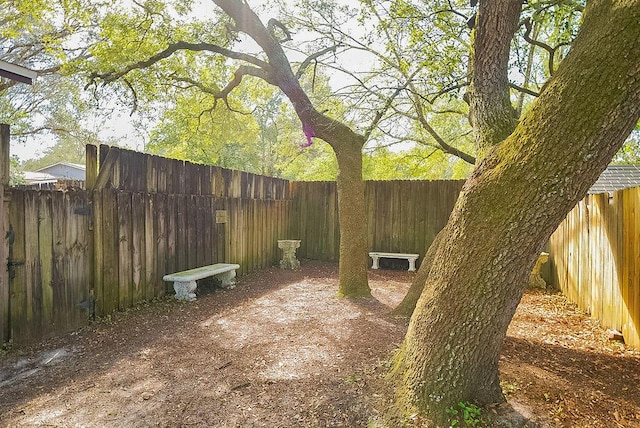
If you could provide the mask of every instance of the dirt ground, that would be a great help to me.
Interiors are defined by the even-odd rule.
[[[376,387],[386,369],[388,358],[405,333],[406,321],[390,317],[387,312],[401,300],[413,275],[404,271],[370,271],[370,281],[375,299],[348,300],[336,298],[337,268],[330,264],[305,262],[299,271],[282,271],[275,268],[239,278],[236,289],[201,294],[194,303],[181,303],[168,298],[119,315],[116,320],[99,322],[78,332],[29,347],[15,347],[0,358],[0,426],[23,427],[364,427],[382,411]],[[640,427],[640,354],[628,350],[619,342],[609,341],[605,331],[557,294],[533,292],[526,294],[510,328],[501,363],[502,386],[514,408],[536,420],[539,426],[562,427]]]

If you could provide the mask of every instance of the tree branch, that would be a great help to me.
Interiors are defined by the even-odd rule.
[[[222,99],[229,108],[228,100],[228,96],[236,87],[240,85],[245,75],[246,76],[252,76],[260,78],[270,84],[276,85],[275,79],[263,69],[247,66],[240,66],[234,74],[234,78],[221,90],[213,96],[217,99]]]
[[[554,48],[547,44],[534,39],[530,37],[532,29],[532,25],[530,19],[527,19],[522,22],[526,30],[523,37],[529,44],[539,47],[547,51],[548,55],[548,62],[549,74],[552,75],[554,74],[554,59],[555,53],[557,48]]]
[[[292,39],[291,34],[287,27],[278,20],[273,18],[268,21],[267,28],[273,38],[279,42],[277,43],[283,43],[287,41],[291,41]],[[276,38],[275,29],[278,28],[285,34],[283,39]]]
[[[456,156],[468,163],[474,165],[476,162],[476,158],[446,143],[442,137],[432,128],[426,119],[423,108],[419,100],[415,99],[415,108],[418,115],[418,120],[423,128],[427,131],[436,142],[443,152]]]
[[[509,85],[511,88],[523,93],[536,97],[540,96],[540,93],[534,91],[530,89],[523,87],[520,86],[510,82]]]
[[[376,114],[374,118],[364,134],[367,141],[373,131],[378,125],[378,124],[386,112],[390,107],[398,95],[410,85],[411,85],[413,79],[421,69],[419,66],[406,80],[404,84],[396,88],[392,95],[388,97],[384,105]]]
[[[331,118],[317,111],[306,93],[301,86],[281,45],[273,36],[245,1],[241,0],[214,0],[212,1],[234,20],[236,29],[246,34],[256,42],[267,56],[269,63],[269,68],[258,66],[268,71],[268,76],[273,79],[268,82],[280,88],[290,101],[302,123],[303,130],[310,145],[312,137],[319,137],[331,144],[339,144],[335,136],[339,134],[349,135],[349,141],[358,141],[358,144],[364,144],[364,139],[344,124]]]
[[[121,78],[133,70],[146,68],[160,61],[169,57],[180,50],[199,51],[204,51],[219,54],[228,58],[240,60],[254,65],[267,71],[271,69],[269,64],[251,55],[230,50],[214,44],[206,43],[193,43],[182,41],[171,44],[164,50],[153,56],[145,60],[132,64],[117,72],[111,72],[102,74],[98,73],[92,73],[90,77],[91,81],[85,87],[85,89],[91,85],[96,79],[102,80],[105,85]]]
[[[315,53],[308,56],[299,66],[297,71],[295,75],[297,79],[300,79],[310,64],[317,59],[322,56],[330,52],[334,52],[342,45],[338,44],[337,45],[331,46],[323,49]]]

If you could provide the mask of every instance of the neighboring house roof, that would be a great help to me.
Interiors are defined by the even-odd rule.
[[[610,165],[601,175],[588,192],[590,194],[595,194],[608,192],[610,193],[617,190],[640,186],[640,165]]]
[[[49,183],[55,183],[58,179],[54,176],[50,174],[39,172],[28,172],[26,171],[22,173],[25,180],[29,185]]]
[[[8,78],[19,82],[26,83],[31,85],[35,80],[37,76],[37,72],[15,64],[0,60],[0,76]]]
[[[53,175],[53,176],[61,179],[80,180],[84,180],[86,175],[86,169],[85,165],[65,162],[59,162],[36,170],[36,172],[41,172]]]

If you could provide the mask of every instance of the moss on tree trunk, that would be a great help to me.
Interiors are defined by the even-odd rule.
[[[434,424],[443,425],[447,423],[446,409],[463,400],[481,405],[503,400],[498,377],[498,362],[506,331],[527,283],[529,273],[545,242],[559,223],[602,172],[637,122],[640,115],[640,0],[594,0],[587,8],[582,29],[570,53],[533,107],[510,136],[487,154],[464,186],[435,253],[435,260],[414,313],[404,342],[395,359],[391,378],[395,384],[397,417],[418,413]]]
[[[371,296],[367,275],[367,232],[365,196],[365,188],[362,176],[362,145],[354,143],[350,145],[345,144],[334,148],[337,158],[339,170],[337,181],[338,195],[338,205],[340,229],[340,246],[339,287],[338,294],[342,297]]]

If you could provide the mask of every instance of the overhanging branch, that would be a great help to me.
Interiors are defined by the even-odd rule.
[[[296,73],[296,78],[300,79],[306,70],[312,62],[328,53],[336,51],[340,44],[332,46],[323,49],[309,56],[300,64]]]
[[[540,96],[540,93],[534,91],[530,89],[517,85],[513,83],[510,83],[509,86],[514,89],[520,92],[536,97]]]
[[[548,52],[548,62],[549,74],[553,75],[555,71],[555,67],[554,63],[555,59],[555,53],[560,47],[569,45],[569,43],[561,43],[557,46],[553,47],[543,42],[533,39],[531,36],[532,27],[533,27],[530,19],[523,20],[523,24],[525,27],[525,32],[522,37],[530,44],[541,48]]]
[[[133,70],[146,68],[160,61],[169,57],[175,53],[182,50],[195,51],[204,51],[219,54],[227,58],[240,60],[254,65],[265,70],[272,69],[268,63],[248,54],[234,51],[209,43],[193,43],[182,41],[171,44],[164,50],[154,55],[147,59],[130,65],[117,72],[102,73],[92,73],[90,83],[86,85],[85,89],[91,85],[97,79],[102,80],[103,84],[108,84],[121,78]]]

